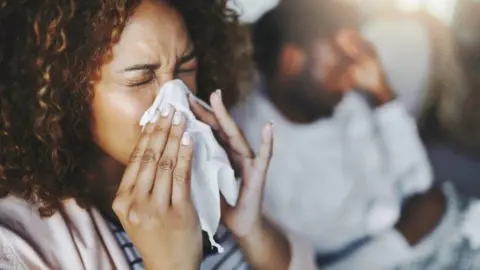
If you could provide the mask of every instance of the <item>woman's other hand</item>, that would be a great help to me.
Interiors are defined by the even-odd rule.
[[[238,127],[223,104],[220,90],[211,95],[210,101],[213,111],[211,112],[205,109],[192,98],[190,98],[191,109],[198,119],[211,126],[230,157],[233,167],[240,173],[242,181],[239,198],[234,208],[222,201],[222,221],[235,237],[244,251],[248,262],[256,269],[273,269],[278,270],[287,269],[290,262],[290,248],[287,240],[262,214],[263,191],[265,185],[266,175],[273,147],[273,123],[267,123],[261,132],[262,140],[258,155],[255,155]]]
[[[132,154],[131,159],[126,169],[113,204],[113,208],[120,221],[142,258],[146,269],[198,269],[201,261],[202,253],[202,238],[199,220],[190,196],[190,172],[193,153],[193,142],[185,130],[186,117],[170,107],[162,112],[157,113],[157,121],[147,125]]]

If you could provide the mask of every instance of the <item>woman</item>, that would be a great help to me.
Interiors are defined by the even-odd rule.
[[[229,105],[234,101],[236,88],[234,43],[237,36],[236,15],[225,7],[226,1],[11,1],[0,2],[0,33],[2,41],[0,87],[0,188],[2,195],[0,202],[0,266],[9,269],[137,269],[198,269],[202,260],[202,235],[189,192],[189,172],[193,143],[186,132],[184,117],[172,109],[163,112],[159,120],[142,131],[138,124],[140,117],[153,101],[162,83],[177,78],[182,79],[194,93],[203,98],[208,97],[211,89],[223,88]],[[227,112],[218,92],[211,95],[213,113],[205,111],[192,101],[192,107],[198,117],[212,126],[232,151],[232,160],[240,167],[244,185],[237,206],[233,208],[223,208],[223,222],[237,241],[251,267],[261,269],[285,269],[289,261],[289,249],[285,239],[260,215],[260,201],[272,143],[272,126],[266,124],[262,135],[263,147],[256,159]],[[232,269],[226,257],[202,266],[208,269]]]

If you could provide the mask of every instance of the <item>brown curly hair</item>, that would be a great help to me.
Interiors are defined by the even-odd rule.
[[[57,210],[62,199],[75,198],[83,206],[90,204],[91,189],[85,180],[87,159],[91,157],[94,148],[90,128],[92,89],[94,82],[98,79],[100,66],[111,58],[111,47],[118,41],[126,21],[133,12],[139,1],[127,0],[99,0],[95,1],[75,0],[0,0],[0,114],[0,196],[14,195],[33,203],[44,217],[50,215]],[[213,89],[223,89],[227,106],[233,104],[238,96],[238,67],[240,57],[236,48],[244,35],[239,28],[237,14],[226,6],[227,0],[180,1],[169,0],[170,4],[182,14],[196,49],[198,60],[198,89],[200,98],[206,99]]]

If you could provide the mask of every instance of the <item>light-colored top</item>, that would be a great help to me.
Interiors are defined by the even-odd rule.
[[[16,270],[21,269],[35,270],[46,269],[63,269],[74,270],[78,269],[99,270],[130,270],[129,265],[122,250],[101,214],[94,208],[86,210],[79,207],[73,199],[64,201],[61,210],[49,218],[40,218],[34,208],[23,200],[10,196],[0,200],[0,269]],[[204,261],[201,266],[201,270],[215,270],[248,269],[244,259],[237,245],[232,241],[227,232],[222,231],[220,236],[222,245],[225,249],[224,253],[208,257]]]
[[[348,256],[346,256],[337,262],[321,269],[328,270],[342,270],[346,269],[365,270],[388,270],[392,269],[399,270],[473,270],[480,269],[480,201],[466,198],[458,194],[452,184],[447,182],[443,184],[443,192],[446,198],[446,212],[434,230],[424,237],[413,247],[409,246],[401,234],[393,229],[386,231]]]
[[[430,188],[433,178],[427,155],[418,134],[415,120],[408,114],[400,103],[394,101],[375,109],[371,108],[362,96],[353,91],[347,95],[337,107],[332,117],[322,119],[310,124],[300,124],[292,123],[279,112],[260,90],[253,93],[246,101],[234,108],[232,114],[248,140],[254,148],[259,146],[261,137],[259,131],[264,124],[271,120],[275,123],[273,156],[269,167],[265,192],[265,210],[268,215],[287,231],[311,243],[319,253],[326,254],[339,253],[353,243],[367,237],[376,237],[386,230],[393,227],[399,217],[402,201],[413,194],[423,192]]]

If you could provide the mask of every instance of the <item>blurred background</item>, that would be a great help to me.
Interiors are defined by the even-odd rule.
[[[452,223],[451,232],[437,232],[440,238],[435,240],[435,232],[446,222],[449,211],[465,212],[448,204],[457,193],[463,197],[480,198],[480,70],[480,1],[470,0],[331,0],[343,4],[330,6],[331,10],[311,11],[319,8],[328,9],[329,5],[319,5],[323,1],[267,0],[232,0],[229,5],[241,13],[240,20],[251,38],[244,50],[253,54],[255,84],[245,86],[246,91],[258,92],[243,110],[243,115],[236,120],[254,146],[259,123],[274,119],[276,127],[274,154],[269,171],[266,192],[266,209],[283,228],[307,242],[313,243],[317,257],[317,266],[325,265],[339,254],[343,259],[356,252],[367,261],[390,248],[360,252],[370,240],[361,237],[369,234],[373,239],[381,239],[381,232],[392,227],[391,221],[396,219],[395,227],[413,247],[422,239],[427,249],[450,253],[454,250],[446,244],[438,244],[461,231],[463,216]],[[348,128],[332,137],[332,128],[321,122],[343,125],[341,118],[315,117],[326,113],[318,110],[330,96],[319,97],[310,90],[325,90],[328,81],[322,72],[328,61],[335,62],[338,51],[310,40],[311,44],[304,46],[301,33],[325,35],[317,38],[327,40],[339,33],[344,29],[352,29],[371,45],[397,101],[412,119],[389,115],[376,132],[390,134],[391,138],[384,146],[391,155],[380,154],[380,163],[373,144],[357,134],[350,137]],[[409,265],[406,269],[458,269],[440,266],[441,257],[431,257],[423,267]],[[309,2],[311,6],[301,11],[288,12],[301,2]],[[446,183],[452,184],[456,192],[451,193],[445,189]],[[320,76],[312,77],[305,73],[297,72],[300,68]],[[344,265],[337,269],[358,269],[354,267]],[[396,179],[398,183],[384,181],[389,177]],[[459,252],[452,260],[460,260],[462,256]],[[287,11],[276,11],[287,5]],[[412,131],[410,119],[417,130]],[[304,264],[297,269],[309,269]],[[296,98],[304,94],[303,101]],[[369,122],[368,116],[361,121]],[[315,84],[317,78],[322,84]],[[310,261],[304,257],[301,261]]]
[[[372,16],[390,9],[397,9],[409,12],[425,11],[437,17],[446,23],[451,24],[457,14],[457,11],[465,8],[470,5],[475,5],[476,0],[341,0],[358,6],[359,10],[366,16]],[[231,6],[237,8],[242,14],[241,20],[245,23],[251,23],[255,21],[266,11],[272,8],[278,4],[279,0],[236,0],[231,2]]]

